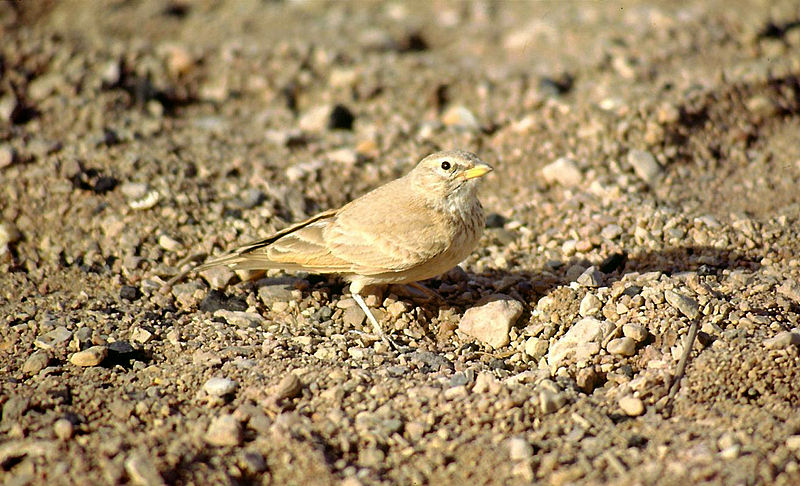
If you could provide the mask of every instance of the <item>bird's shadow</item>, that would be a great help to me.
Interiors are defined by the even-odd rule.
[[[585,267],[594,266],[600,271],[602,279],[601,286],[609,287],[627,275],[638,273],[659,272],[668,276],[689,272],[695,273],[701,276],[720,275],[725,270],[735,270],[756,271],[761,268],[760,258],[730,250],[704,246],[687,246],[629,254],[623,251],[609,254],[602,261],[594,262],[581,258],[571,258],[562,262],[550,262],[547,268],[533,271],[509,269],[489,269],[479,273],[468,273],[472,280],[480,282],[501,282],[500,288],[495,287],[499,293],[508,292],[516,293],[518,297],[529,303],[534,302],[559,286],[567,285],[576,279],[571,273],[573,266]]]
[[[413,290],[392,286],[384,295],[395,293],[403,300],[412,302],[424,311],[427,320],[434,318],[442,309],[453,309],[460,314],[470,307],[493,300],[508,298],[497,294],[504,294],[520,301],[526,306],[526,314],[539,299],[555,289],[569,284],[575,280],[575,267],[584,268],[594,265],[601,273],[601,286],[610,286],[627,275],[637,273],[658,272],[670,276],[690,271],[702,276],[721,275],[724,270],[736,270],[757,271],[761,266],[757,257],[734,251],[704,246],[686,246],[631,254],[620,252],[608,254],[602,261],[593,262],[586,259],[574,257],[561,262],[549,262],[547,267],[538,270],[488,269],[479,273],[467,272],[457,269],[423,283],[439,293],[443,299],[439,302],[422,299]],[[311,274],[300,279],[283,277],[258,280],[251,283],[253,292],[265,285],[284,285],[288,288],[297,288],[297,281],[306,282],[303,294],[322,288],[332,295],[340,295],[346,292],[346,284],[339,280],[324,276]],[[429,325],[416,326],[425,336],[433,341],[441,340],[442,328],[437,335]]]

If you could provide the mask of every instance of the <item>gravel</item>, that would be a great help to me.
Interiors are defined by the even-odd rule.
[[[800,163],[799,29],[795,2],[750,0],[638,4],[505,2],[429,3],[200,2],[45,3],[0,3],[3,70],[0,105],[0,477],[10,484],[71,483],[112,484],[632,484],[799,484],[800,377]],[[456,269],[424,283],[441,301],[400,286],[376,289],[364,298],[400,351],[377,339],[342,281],[320,275],[216,271],[188,275],[167,291],[164,284],[199,261],[341,204],[407,171],[421,156],[446,147],[473,150],[496,168],[480,188],[489,223],[479,248]],[[692,323],[700,329],[675,399],[666,401]]]

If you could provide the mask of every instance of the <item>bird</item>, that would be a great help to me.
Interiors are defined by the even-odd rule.
[[[374,332],[396,349],[394,342],[388,338],[362,298],[361,291],[370,286],[392,284],[408,284],[421,288],[417,283],[443,274],[464,260],[478,245],[485,223],[485,214],[476,193],[478,180],[494,169],[473,153],[461,150],[435,152],[424,158],[407,174],[372,190],[337,209],[327,210],[265,238],[237,248],[226,254],[209,260],[196,268],[195,272],[223,265],[235,270],[256,270],[279,269],[286,271],[302,271],[318,274],[337,274],[349,283],[349,291],[371,324]]]

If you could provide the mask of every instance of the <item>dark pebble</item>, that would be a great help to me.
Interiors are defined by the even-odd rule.
[[[501,359],[497,358],[491,359],[488,365],[491,369],[501,370],[505,370],[507,369],[507,365],[505,361]]]
[[[491,213],[487,216],[485,224],[487,228],[502,228],[506,222],[506,218],[496,213]]]
[[[136,301],[143,295],[137,287],[127,285],[123,285],[120,291],[120,298],[125,300],[132,301]]]
[[[328,128],[333,130],[336,129],[352,130],[355,117],[353,113],[348,108],[338,103],[331,112],[328,123]]]

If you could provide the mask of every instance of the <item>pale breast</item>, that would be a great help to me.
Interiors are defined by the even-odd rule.
[[[480,204],[476,198],[474,204],[469,205],[465,210],[454,216],[452,227],[454,230],[451,234],[449,243],[446,250],[423,262],[402,272],[394,272],[366,277],[352,276],[349,280],[357,279],[363,281],[365,285],[388,283],[409,283],[424,280],[438,276],[453,268],[467,257],[475,248],[479,242],[484,226],[484,214]]]

